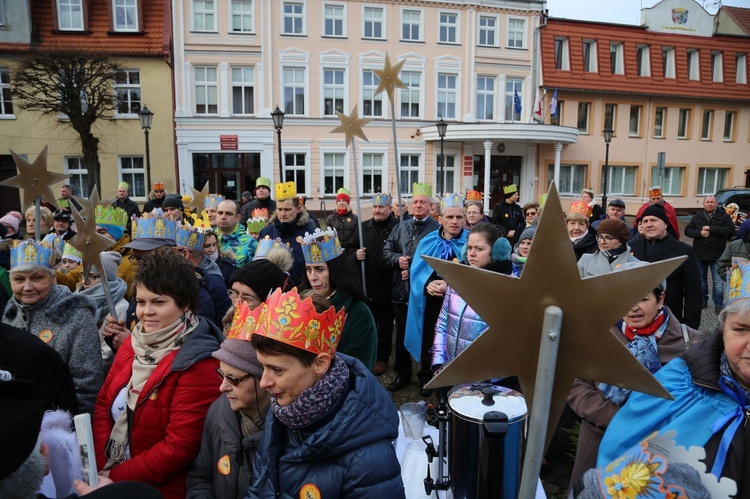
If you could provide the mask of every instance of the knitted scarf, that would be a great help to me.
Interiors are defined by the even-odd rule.
[[[173,323],[162,329],[149,333],[144,333],[142,324],[138,324],[133,331],[131,337],[132,345],[135,355],[133,360],[131,377],[127,386],[127,406],[130,411],[134,410],[144,387],[161,360],[173,351],[177,350],[184,343],[188,336],[199,324],[199,318],[189,310]],[[120,415],[114,425],[105,449],[105,453],[108,459],[104,469],[109,470],[128,459],[128,410],[124,410]]]
[[[105,294],[103,289],[103,282],[101,282],[87,289],[81,286],[75,293],[91,298],[94,302],[96,309],[95,319],[98,327],[109,312]],[[108,280],[109,288],[111,292],[113,301],[115,305],[124,298],[127,288],[125,283],[120,277],[113,280]]]
[[[331,368],[319,381],[312,386],[302,391],[295,401],[288,405],[284,406],[279,405],[277,399],[272,397],[271,404],[274,416],[289,428],[300,428],[310,425],[325,415],[346,391],[349,385],[349,369],[341,358],[334,356]]]

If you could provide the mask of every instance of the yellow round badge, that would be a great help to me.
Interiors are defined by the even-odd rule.
[[[49,343],[53,338],[53,334],[51,330],[44,330],[39,333],[38,337],[45,343]]]
[[[221,474],[226,476],[230,474],[231,470],[231,463],[230,459],[228,455],[223,455],[217,463],[217,469]]]
[[[347,218],[346,220],[347,222],[351,222],[353,220],[351,218]]]
[[[313,484],[309,483],[302,486],[300,490],[299,499],[321,499],[321,494],[318,488]]]

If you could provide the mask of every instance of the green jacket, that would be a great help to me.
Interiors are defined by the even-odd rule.
[[[217,234],[220,248],[223,253],[233,253],[236,267],[239,268],[244,265],[251,262],[254,256],[257,245],[257,241],[248,235],[243,225],[238,224],[232,234],[223,235],[217,230]]]
[[[346,322],[336,351],[358,359],[370,370],[375,363],[378,337],[376,325],[369,307],[362,301],[353,297],[347,292],[343,290],[337,290],[329,300],[338,312],[343,306],[346,314]]]

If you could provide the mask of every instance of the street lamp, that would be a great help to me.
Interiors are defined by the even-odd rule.
[[[441,149],[440,158],[440,194],[442,198],[442,194],[443,196],[445,178],[444,177],[444,165],[445,161],[444,152],[444,140],[447,130],[448,125],[441,117],[440,121],[436,125],[437,130],[440,138]]]
[[[282,183],[284,182],[283,171],[283,159],[282,155],[281,134],[283,126],[284,117],[285,113],[281,111],[278,104],[275,109],[271,114],[273,121],[274,126],[277,132],[278,138],[279,171],[280,173],[279,182]]]
[[[150,176],[150,159],[149,136],[149,131],[151,127],[154,113],[144,106],[138,114],[142,129],[144,130],[145,140],[146,162],[146,177],[145,192],[148,193],[151,185]]]
[[[607,196],[608,174],[609,166],[608,161],[609,149],[610,143],[612,139],[614,130],[610,127],[606,127],[603,131],[603,134],[606,146],[604,170],[603,179],[604,184],[602,192],[602,205],[606,210],[607,204]]]

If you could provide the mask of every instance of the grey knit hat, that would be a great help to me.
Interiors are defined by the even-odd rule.
[[[222,342],[220,349],[212,353],[212,357],[217,359],[235,368],[243,371],[258,379],[262,377],[263,371],[263,367],[257,359],[257,354],[250,341],[235,339],[227,339]]]
[[[521,234],[520,238],[518,240],[519,242],[525,239],[528,239],[533,240],[534,236],[535,236],[536,228],[535,226],[530,226],[526,228],[525,228]]]
[[[109,251],[111,252],[102,252],[101,257],[108,282],[113,281],[118,278],[118,266],[122,263],[122,258],[119,252]],[[93,265],[92,268],[101,275],[101,269],[98,269],[99,265]]]

